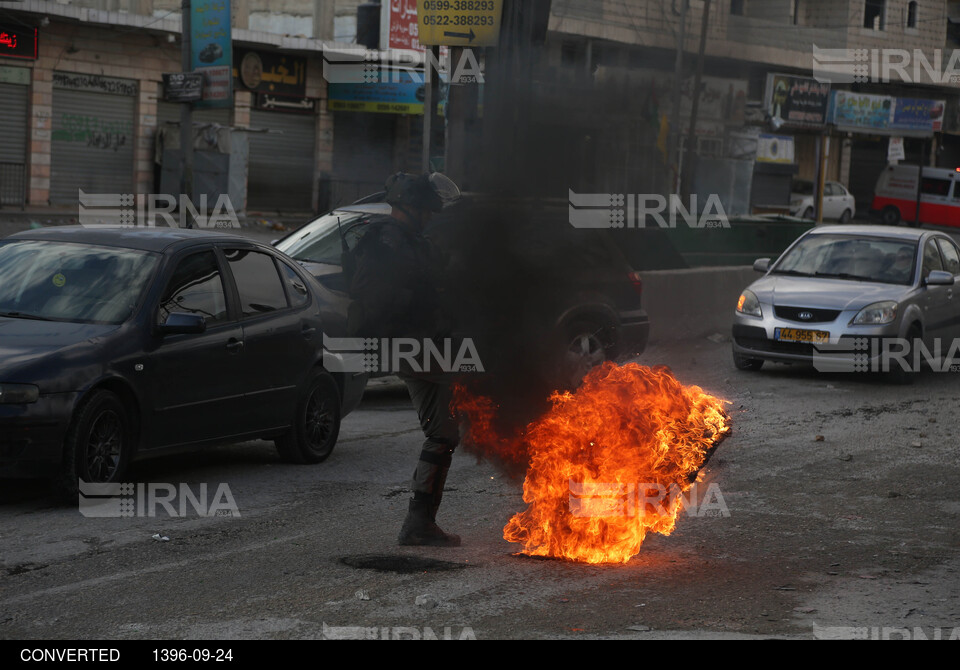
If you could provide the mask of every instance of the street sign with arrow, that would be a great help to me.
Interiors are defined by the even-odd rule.
[[[503,0],[418,0],[417,7],[418,37],[420,44],[427,46],[435,45],[477,47],[495,46],[498,41],[503,4]]]

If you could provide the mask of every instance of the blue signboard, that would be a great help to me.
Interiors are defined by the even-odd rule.
[[[424,107],[425,89],[422,72],[381,68],[377,80],[367,83],[328,83],[328,111],[349,111],[410,114],[423,114]]]
[[[900,133],[921,134],[936,132],[941,132],[946,105],[945,101],[922,99],[902,98],[865,94],[846,91],[835,91],[831,96],[831,102],[828,117],[829,122],[841,127],[869,132],[874,131],[880,134],[896,134]]]
[[[839,126],[844,126],[876,130],[885,130],[889,128],[892,118],[893,105],[895,101],[893,97],[864,94],[847,91],[834,91],[831,96],[830,109],[828,115],[829,121]]]
[[[205,80],[202,100],[196,103],[197,106],[216,107],[231,107],[233,103],[232,86],[232,50],[230,0],[191,0],[191,62],[193,71],[204,75]]]
[[[942,130],[942,124],[946,106],[945,101],[940,101],[925,99],[897,98],[892,128],[900,130],[938,132]]]

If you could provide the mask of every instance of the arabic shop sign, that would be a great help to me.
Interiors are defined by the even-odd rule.
[[[946,106],[946,101],[938,100],[903,98],[897,98],[894,113],[893,128],[899,130],[915,130],[935,132],[942,132]]]
[[[928,133],[942,131],[946,105],[944,100],[900,98],[843,91],[835,91],[831,97],[829,121],[840,127],[882,133],[889,132]]]
[[[246,51],[237,51],[233,66],[233,78],[243,87],[254,92],[297,97],[306,97],[307,62],[304,58],[268,52]]]
[[[417,0],[387,0],[383,5],[381,15],[381,35],[380,44],[382,48],[395,49],[423,50],[418,38]]]
[[[164,99],[173,102],[192,102],[202,99],[203,75],[196,73],[165,73],[162,75],[163,83]]]
[[[226,0],[193,0],[191,6],[191,65],[194,72],[204,75],[203,98],[195,104],[199,107],[231,107],[233,102],[232,89],[232,48],[230,2]]]
[[[0,25],[0,57],[5,57],[32,60],[37,60],[37,29],[14,29]]]
[[[284,111],[309,114],[313,113],[316,109],[316,99],[312,98],[287,96],[263,93],[257,93],[255,107],[258,109],[274,111]]]
[[[830,99],[830,84],[818,82],[814,79],[771,73],[767,78],[765,108],[771,117],[782,120],[787,127],[818,127],[823,125],[826,121]]]
[[[137,82],[133,80],[77,73],[58,72],[54,71],[52,81],[54,87],[90,92],[103,93],[125,96],[137,96],[138,87]]]
[[[846,91],[836,91],[832,97],[829,117],[830,121],[838,126],[878,130],[887,130],[892,122],[894,101],[893,97],[850,92]]]

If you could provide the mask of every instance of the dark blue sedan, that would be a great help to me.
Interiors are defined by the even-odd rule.
[[[132,459],[153,453],[256,438],[275,440],[284,460],[312,464],[328,457],[337,440],[341,418],[359,405],[365,383],[363,376],[331,372],[323,367],[322,334],[343,335],[346,309],[344,298],[325,290],[293,260],[272,248],[233,234],[168,228],[75,228],[31,230],[0,240],[0,476],[52,476],[63,490],[76,491],[79,482],[119,482]]]

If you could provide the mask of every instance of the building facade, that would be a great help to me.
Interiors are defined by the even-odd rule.
[[[0,205],[75,206],[80,191],[98,193],[170,193],[171,162],[179,160],[180,103],[168,99],[162,75],[182,72],[180,0],[28,0],[24,2],[0,2]],[[193,106],[195,170],[226,184],[237,212],[316,212],[374,190],[392,170],[408,168],[410,137],[419,122],[409,114],[373,115],[328,110],[323,54],[326,48],[355,46],[358,0],[316,1],[233,0],[230,4],[232,29],[232,91],[227,106]],[[339,124],[343,133],[335,138],[334,128]]]
[[[886,165],[891,136],[903,138],[907,162],[948,165],[956,163],[955,135],[960,129],[956,117],[960,77],[949,77],[951,66],[960,76],[960,62],[951,62],[955,46],[950,34],[949,3],[941,0],[712,0],[707,23],[703,25],[704,0],[689,0],[685,9],[682,2],[589,0],[552,0],[547,47],[534,76],[550,95],[542,119],[565,127],[568,154],[579,156],[571,171],[585,190],[617,192],[671,192],[677,185],[688,145],[715,170],[720,164],[736,171],[743,160],[775,173],[778,165],[791,165],[795,178],[814,180],[822,160],[825,178],[849,185],[861,206],[868,207],[876,177]],[[776,87],[788,81],[806,97],[797,104],[823,104],[851,107],[852,102],[897,105],[904,113],[940,109],[943,118],[933,125],[838,124],[833,106],[825,118],[800,122],[779,118],[772,104]],[[588,118],[572,122],[572,115],[559,113],[571,90],[602,99],[602,104],[578,104]],[[692,139],[689,126],[701,38],[703,52],[699,109]],[[734,205],[744,212],[764,208],[763,180],[752,180],[756,191]],[[672,134],[676,134],[676,155],[671,157]],[[771,146],[781,152],[776,157],[765,154]]]

